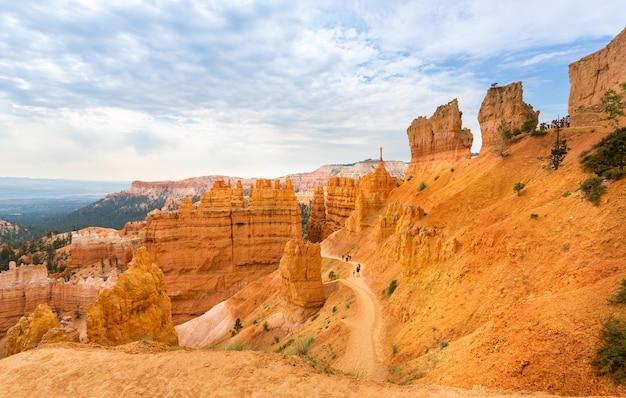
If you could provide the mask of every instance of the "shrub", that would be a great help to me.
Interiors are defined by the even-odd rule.
[[[387,289],[387,296],[389,297],[393,294],[397,287],[397,280],[393,279],[395,280],[391,280]]]
[[[299,340],[296,344],[296,354],[301,356],[308,355],[310,348],[314,341],[313,337],[309,337],[309,338],[303,340]]]
[[[533,219],[536,219],[540,216],[536,213],[531,213],[530,217]]]
[[[590,361],[591,366],[595,368],[597,375],[608,376],[615,384],[623,384],[626,380],[626,322],[621,321],[611,316],[602,322],[602,327],[600,331],[600,345],[597,349],[595,358]]]
[[[611,169],[606,171],[602,174],[603,177],[609,180],[613,180],[615,181],[619,180],[625,176],[626,176],[626,170]]]
[[[335,306],[332,307],[332,311],[334,314],[337,310],[337,307]]]
[[[287,342],[280,346],[278,346],[280,347],[273,352],[277,353],[281,353],[294,342],[294,339],[289,339]],[[275,341],[278,342],[277,339],[277,337],[275,337]]]
[[[440,343],[440,346],[442,349],[448,346],[449,344],[450,343],[446,340],[442,340]]]
[[[330,271],[328,275],[329,280],[332,281],[336,280],[338,276],[333,272],[335,271]]]
[[[594,205],[599,206],[600,197],[604,193],[606,189],[603,184],[603,179],[599,177],[591,177],[586,180],[580,185],[580,190],[583,191],[585,198],[593,203]]]
[[[412,175],[407,178],[407,182],[410,182],[412,180],[413,176]]]
[[[581,164],[584,171],[595,173],[598,176],[604,176],[607,171],[612,170],[618,170],[623,171],[626,166],[626,128],[621,128],[608,135],[595,144],[590,151],[584,151],[581,155]]]
[[[537,124],[537,119],[529,119],[522,124],[521,128],[521,132],[525,132],[526,133],[530,132],[534,130]]]
[[[520,192],[525,186],[525,184],[521,182],[518,182],[514,184],[513,189],[517,194],[517,196],[520,196]]]
[[[236,335],[243,327],[243,325],[241,323],[241,322],[240,318],[237,318],[234,324],[233,329],[231,332],[231,335]]]
[[[426,189],[427,185],[426,186],[425,182],[421,182],[418,189],[419,192],[424,191],[422,190]]]
[[[616,295],[608,299],[609,303],[612,304],[626,304],[626,279],[621,280],[621,287],[620,291],[617,292]]]
[[[268,331],[269,330],[269,326],[267,321],[264,321],[262,325],[264,331]]]

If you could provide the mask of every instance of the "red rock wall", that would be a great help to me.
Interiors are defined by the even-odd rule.
[[[624,93],[619,85],[626,82],[626,33],[626,28],[604,48],[569,65],[569,79],[571,85],[568,104],[568,111],[570,115],[572,127],[595,125],[602,123],[602,118],[606,116],[602,113],[601,99],[607,90],[612,89],[619,93]]]
[[[190,200],[185,201],[178,212],[151,212],[148,217],[145,244],[151,256],[151,261],[163,270],[165,277],[165,288],[172,301],[172,314],[174,323],[178,324],[202,314],[218,303],[230,297],[251,282],[277,269],[286,242],[295,238],[301,238],[301,215],[293,187],[288,180],[281,188],[279,183],[266,180],[257,180],[255,188],[250,188],[248,205],[243,207],[243,189],[239,186],[233,188],[220,184],[202,197],[196,210]]]
[[[538,122],[539,115],[539,111],[534,111],[532,106],[523,102],[523,90],[521,82],[515,82],[506,86],[489,88],[479,110],[478,119],[480,126],[482,138],[482,148],[490,148],[501,144],[501,135],[498,129],[503,119],[506,121],[509,130],[513,130],[521,127],[523,123],[534,118]]]

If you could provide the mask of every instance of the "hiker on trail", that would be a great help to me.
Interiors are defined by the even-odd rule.
[[[361,266],[362,265],[358,264],[357,263],[356,272],[357,277],[360,277],[360,270]]]

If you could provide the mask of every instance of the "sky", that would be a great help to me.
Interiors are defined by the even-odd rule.
[[[490,85],[522,81],[525,101],[540,111],[540,122],[566,115],[569,90],[568,65],[600,49],[626,27],[626,6],[623,1],[495,0],[380,1],[206,0],[157,1],[127,0],[0,1],[0,177],[17,177],[120,181],[160,181],[219,174],[247,178],[276,178],[291,173],[313,171],[324,164],[347,164],[378,157],[381,146],[385,160],[411,161],[406,130],[414,118],[432,115],[437,107],[457,98],[465,126],[474,134],[473,152],[478,152],[481,144],[477,113]]]

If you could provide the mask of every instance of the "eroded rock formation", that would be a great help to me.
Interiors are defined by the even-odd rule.
[[[326,217],[326,211],[324,189],[322,186],[316,186],[314,190],[314,195],[311,204],[311,209],[307,225],[307,236],[308,240],[314,243],[321,242],[323,239],[323,233]]]
[[[612,89],[619,93],[624,92],[619,85],[626,82],[626,43],[626,28],[604,48],[581,59],[569,65],[569,79],[571,85],[568,104],[568,111],[570,115],[572,127],[595,125],[599,124],[605,116],[602,110],[601,99],[607,90]]]
[[[0,274],[0,337],[22,317],[32,312],[40,304],[47,304],[60,314],[68,314],[72,316],[81,316],[86,314],[89,305],[95,302],[99,293],[115,281],[117,273],[113,269],[106,281],[100,277],[94,277],[80,278],[67,282],[62,279],[50,279],[45,265],[23,265],[18,267],[11,261],[10,269]]]
[[[534,111],[532,106],[523,102],[523,93],[522,82],[516,82],[505,86],[498,86],[489,88],[479,110],[478,119],[480,125],[483,149],[493,147],[501,143],[501,135],[499,128],[503,120],[504,120],[508,130],[512,131],[517,128],[521,128],[522,124],[530,120],[535,120],[533,129],[536,127],[539,116],[539,111]]]
[[[354,179],[345,177],[334,177],[329,180],[326,192],[327,196],[326,201],[326,220],[322,235],[323,239],[327,237],[334,232],[344,227],[347,219],[355,209],[356,195],[356,182]]]
[[[382,147],[378,166],[375,171],[359,179],[356,190],[356,194],[355,209],[345,223],[346,230],[357,232],[361,231],[363,227],[371,226],[375,225],[376,220],[374,218],[379,210],[383,208],[391,191],[399,186],[402,181],[392,176],[386,171],[382,157]]]
[[[411,174],[410,169],[418,163],[427,161],[440,160],[454,161],[460,159],[468,159],[472,156],[470,151],[474,137],[468,128],[462,128],[462,112],[459,111],[457,98],[445,105],[439,106],[430,118],[421,116],[413,120],[407,131],[411,155],[411,164],[406,174]]]
[[[132,258],[133,250],[140,246],[141,242],[141,236],[136,233],[131,233],[127,230],[120,231],[108,228],[99,228],[92,227],[72,232],[71,247],[71,255],[68,260],[68,266],[71,268],[78,268],[98,263],[102,263],[106,262],[107,265],[126,265]]]
[[[298,323],[314,314],[323,306],[325,299],[321,273],[321,249],[319,243],[304,242],[300,240],[291,240],[285,245],[284,252],[280,262],[279,271],[282,278],[280,290],[280,294],[284,300],[284,312],[285,320],[289,323]]]
[[[127,271],[120,275],[116,283],[110,288],[103,291],[98,297],[97,301],[89,307],[86,320],[88,341],[105,345],[117,345],[144,339],[153,340],[176,346],[178,341],[171,318],[171,301],[164,289],[164,276],[161,270],[155,265],[151,264],[148,251],[142,246],[135,255]]]
[[[244,200],[244,191],[240,183],[231,188],[229,183],[218,183],[202,197],[196,209],[190,199],[185,200],[178,211],[166,212],[154,211],[148,215],[145,244],[153,262],[159,264],[165,274],[166,288],[172,300],[172,314],[174,322],[178,324],[204,313],[216,304],[230,297],[252,281],[277,269],[286,241],[302,237],[302,228],[300,211],[293,186],[288,179],[281,187],[279,181],[257,180],[256,186],[249,189],[248,204]]]
[[[54,314],[49,306],[45,304],[39,304],[31,314],[21,318],[17,324],[8,330],[5,347],[7,356],[8,356],[34,348],[38,346],[46,333],[50,330],[59,326]]]

